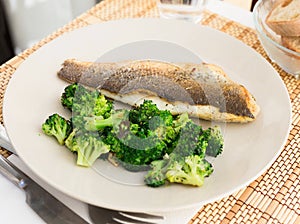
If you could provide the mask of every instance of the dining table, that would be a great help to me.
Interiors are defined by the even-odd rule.
[[[300,223],[300,106],[300,83],[298,79],[282,70],[277,64],[269,59],[260,42],[254,26],[252,12],[246,10],[219,0],[209,0],[201,24],[225,33],[237,39],[252,48],[273,66],[285,85],[289,94],[292,110],[291,125],[287,140],[275,161],[260,175],[253,182],[232,194],[213,202],[204,205],[192,211],[187,211],[183,215],[188,215],[188,224],[206,223],[268,223],[293,224]],[[159,12],[155,0],[102,0],[93,7],[40,41],[9,60],[0,66],[0,103],[1,109],[6,88],[18,67],[32,54],[43,46],[66,33],[89,25],[128,18],[159,18]],[[0,223],[45,223],[26,205],[24,193],[0,175]],[[15,155],[1,147],[0,154],[8,158],[20,167],[34,179],[76,212],[89,222],[91,222],[88,214],[87,205],[58,191],[44,182],[28,169],[24,163]],[[166,223],[174,224],[181,223],[178,219],[168,219]],[[2,109],[0,115],[0,120],[3,124]]]

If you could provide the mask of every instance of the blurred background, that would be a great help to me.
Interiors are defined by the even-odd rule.
[[[0,0],[0,47],[1,51],[0,56],[0,65],[15,55],[28,48],[57,29],[63,26],[82,13],[100,1],[101,0]]]
[[[4,63],[15,55],[30,47],[37,42],[50,34],[57,29],[63,26],[85,11],[101,1],[102,0],[0,0],[0,64]],[[252,10],[252,0],[222,0],[229,3],[248,10]]]

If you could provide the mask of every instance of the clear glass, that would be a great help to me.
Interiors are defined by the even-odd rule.
[[[269,28],[265,22],[267,16],[276,1],[274,0],[260,0],[255,6],[253,11],[254,15],[254,21],[255,25],[260,41],[266,52],[271,61],[279,65],[282,69],[288,73],[293,75],[298,79],[300,75],[300,53],[291,50],[281,45],[281,37],[275,33]]]
[[[203,10],[205,9],[207,2],[207,0],[157,0],[158,10],[159,8],[160,15],[162,18],[173,19],[177,19],[189,21],[196,23],[200,22],[203,16]]]

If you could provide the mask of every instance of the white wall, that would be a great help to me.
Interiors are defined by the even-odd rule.
[[[4,5],[14,45],[16,54],[28,48],[57,29],[63,26],[86,10],[92,7],[96,2],[96,0],[3,0]]]

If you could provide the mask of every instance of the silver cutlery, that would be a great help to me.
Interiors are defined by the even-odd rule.
[[[51,224],[89,224],[86,221],[61,202],[34,181],[20,170],[7,159],[0,154],[0,173],[9,179],[13,183],[25,191],[26,195],[26,202],[46,223]]]
[[[5,129],[3,125],[1,123],[0,125],[0,146],[11,152],[16,155],[16,152],[11,143],[8,137]]]
[[[163,220],[165,217],[156,215],[143,213],[133,212],[125,212],[108,209],[103,208],[91,205],[88,205],[89,215],[94,224],[123,224],[121,223],[130,224],[157,224]],[[26,191],[25,187],[29,185],[37,185],[36,187],[41,189],[65,207],[71,211],[65,212],[67,213],[72,212],[74,216],[80,217],[62,203],[32,180],[25,174],[16,167],[7,159],[0,155],[0,172],[6,176],[18,186],[22,188]],[[13,147],[6,133],[4,126],[0,123],[0,146],[15,154],[17,154]],[[50,204],[47,207],[48,211],[43,211],[43,215],[48,219],[52,216],[52,220],[57,212],[57,210],[50,207],[57,207],[56,205]],[[51,223],[60,224],[69,223],[76,224],[87,223],[83,219],[78,221],[74,220],[70,222],[65,222],[62,220],[55,220],[51,222],[48,220],[46,220],[42,217],[47,223]],[[32,198],[30,196],[27,202],[31,207],[33,202],[28,201]],[[32,194],[31,190],[27,189],[27,193]],[[25,181],[27,185],[25,186]],[[47,214],[49,211],[49,215]]]
[[[125,212],[112,210],[99,207],[91,205],[88,205],[89,213],[90,217],[94,224],[105,224],[103,223],[110,224],[157,224],[164,220],[163,216],[156,215],[144,213],[134,212]]]

